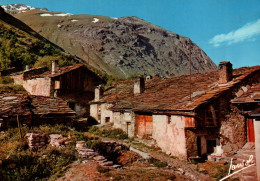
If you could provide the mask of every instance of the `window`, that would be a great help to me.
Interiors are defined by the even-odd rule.
[[[105,117],[105,123],[111,122],[110,121],[110,117]]]
[[[68,105],[72,110],[75,110],[75,103],[73,103],[69,102]]]

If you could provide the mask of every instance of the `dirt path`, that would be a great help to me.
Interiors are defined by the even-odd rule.
[[[100,137],[101,140],[104,141],[113,141],[118,143],[123,144],[129,147],[133,147],[139,150],[149,154],[150,156],[154,158],[168,163],[168,164],[176,173],[181,174],[186,177],[190,178],[190,180],[194,180],[199,181],[199,180],[203,181],[207,181],[214,180],[214,179],[207,175],[201,173],[197,171],[197,166],[193,164],[191,164],[186,161],[177,159],[178,158],[173,158],[170,156],[165,154],[160,151],[155,150],[148,147],[141,143],[139,144],[132,144],[134,143],[127,140],[118,140],[107,138]],[[136,139],[135,142],[138,142]]]

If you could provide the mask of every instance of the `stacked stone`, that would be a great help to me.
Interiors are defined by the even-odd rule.
[[[85,159],[92,159],[98,163],[102,166],[108,167],[117,168],[121,167],[121,165],[113,165],[113,163],[112,161],[108,161],[105,157],[100,155],[92,149],[87,148],[86,143],[85,141],[78,141],[76,144],[76,149],[78,152],[80,156],[81,157]],[[84,164],[84,161],[83,162]]]
[[[93,158],[93,157],[98,155],[98,153],[97,153],[92,149],[87,148],[86,143],[85,141],[77,141],[76,145],[76,149],[78,152],[80,156],[81,157],[86,159]]]
[[[68,139],[64,137],[60,134],[51,134],[49,135],[50,139],[50,145],[56,147],[60,148],[64,145],[66,140]]]
[[[40,151],[46,148],[49,142],[48,136],[46,134],[38,133],[27,133],[25,136],[26,140],[27,138],[29,148],[34,151]]]

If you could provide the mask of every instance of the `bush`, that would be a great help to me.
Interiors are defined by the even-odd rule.
[[[94,126],[92,126],[89,130],[89,132],[99,136],[111,138],[118,139],[127,139],[128,137],[128,136],[123,130],[116,128],[118,129],[100,129]]]
[[[0,78],[0,84],[7,84],[15,82],[12,80],[14,79],[9,76],[3,76],[1,77]]]
[[[168,163],[166,162],[164,162],[154,158],[150,158],[149,160],[148,158],[148,163],[152,164],[156,167],[161,168],[168,166]]]

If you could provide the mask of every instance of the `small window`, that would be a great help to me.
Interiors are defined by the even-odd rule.
[[[55,88],[56,90],[61,88],[60,83],[60,81],[55,81]]]
[[[106,123],[110,122],[110,117],[105,117],[105,121]]]
[[[68,103],[68,106],[73,110],[75,110],[75,103]]]

